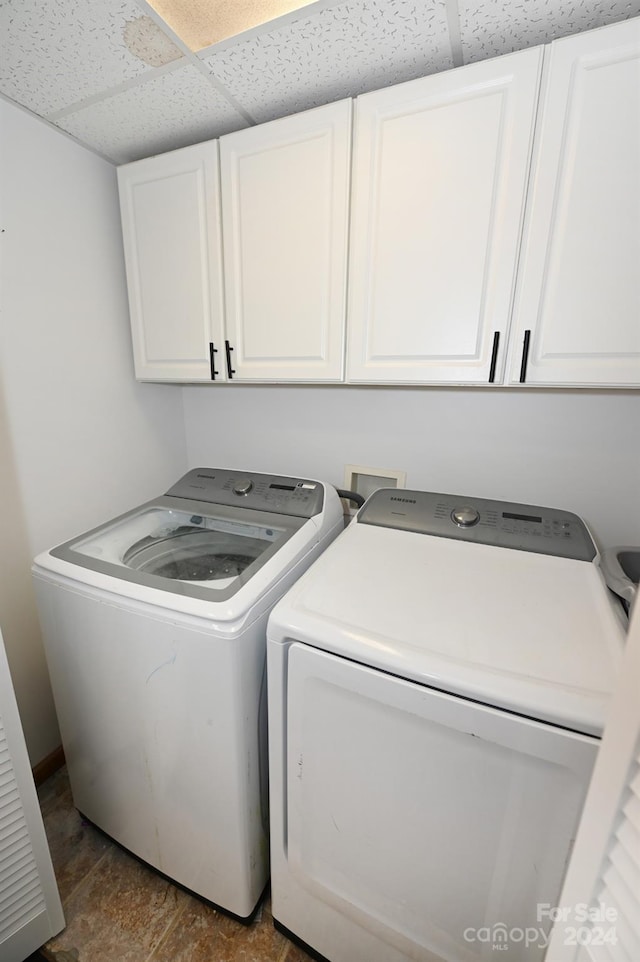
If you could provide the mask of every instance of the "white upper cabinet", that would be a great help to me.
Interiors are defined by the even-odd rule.
[[[223,289],[220,234],[218,143],[213,141],[128,164],[118,169],[118,176],[136,377],[140,379],[180,381],[211,380],[213,357],[220,380],[225,376],[223,323]]]
[[[129,164],[118,169],[136,375],[139,379],[179,381],[285,381],[426,384],[521,384],[559,386],[640,386],[640,19],[636,19],[366,94],[356,99],[351,183],[352,101],[342,101],[224,136],[220,139]]]
[[[226,307],[226,333],[233,379],[269,381],[274,380],[337,381],[342,380],[345,312],[351,129],[351,101],[343,101],[222,137],[220,144]]]
[[[501,381],[523,216],[543,50],[535,48],[360,96],[356,103],[347,375],[350,382],[476,383]]]
[[[640,20],[636,19],[552,43],[546,63],[539,133],[535,151],[529,213],[526,224],[514,318],[511,381],[542,385],[640,385]]]

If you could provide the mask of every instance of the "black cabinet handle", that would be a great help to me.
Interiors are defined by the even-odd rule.
[[[523,347],[521,365],[519,383],[525,383],[530,344],[531,330],[525,330],[524,333]]]
[[[210,369],[211,375],[211,380],[215,381],[216,377],[219,373],[215,367],[215,354],[218,352],[214,345],[214,342],[210,342],[209,345]]]
[[[231,347],[229,341],[225,340],[226,357],[228,378],[231,379],[236,372],[232,367],[231,360],[231,352],[233,351],[233,347]]]
[[[494,383],[496,370],[498,350],[499,346],[500,335],[500,331],[495,331],[494,334],[490,368],[489,377],[488,379],[489,383]]]

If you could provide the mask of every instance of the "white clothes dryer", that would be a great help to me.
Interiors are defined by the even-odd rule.
[[[75,806],[84,816],[141,859],[181,885],[244,921],[252,918],[268,879],[266,716],[266,620],[273,605],[344,526],[341,503],[334,488],[318,481],[202,467],[189,472],[167,494],[36,558],[33,571],[48,664]]]
[[[541,959],[596,754],[624,638],[623,622],[599,571],[596,548],[583,522],[574,514],[545,508],[397,489],[376,491],[348,527],[272,611],[268,627],[272,906],[276,927],[332,962],[479,962],[507,946],[509,959],[530,962]]]

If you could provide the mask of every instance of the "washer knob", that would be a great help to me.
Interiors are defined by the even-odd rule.
[[[451,514],[451,518],[455,524],[461,527],[470,527],[478,523],[480,516],[479,512],[472,506],[465,505],[459,508],[454,509]]]
[[[251,491],[253,487],[253,482],[249,479],[244,479],[237,482],[233,487],[233,491],[236,495],[243,496],[247,495]]]

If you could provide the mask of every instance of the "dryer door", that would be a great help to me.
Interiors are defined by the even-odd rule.
[[[297,935],[332,960],[441,959],[453,962],[495,957],[495,948],[508,943],[510,961],[541,959],[550,925],[548,908],[556,903],[598,745],[597,740],[441,693],[295,642],[289,650],[287,677],[287,832],[288,872],[306,910],[302,931],[291,925]],[[357,952],[361,930],[376,937],[379,951]]]

